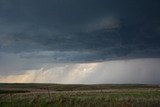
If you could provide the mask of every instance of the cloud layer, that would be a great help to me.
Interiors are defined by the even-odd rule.
[[[100,54],[97,54],[98,57],[103,54],[107,57],[113,58],[110,55],[118,57],[122,56],[124,57],[129,54],[135,54],[137,55],[132,57],[145,56],[152,57],[156,54],[159,58],[160,48],[160,38],[159,34],[160,20],[159,22],[160,17],[157,13],[160,9],[157,5],[160,1],[149,2],[151,1],[141,0],[144,2],[135,1],[115,2],[110,0],[106,1],[104,0],[100,1],[96,0],[68,1],[64,0],[58,1],[59,0],[49,1],[45,2],[41,0],[39,1],[35,0],[31,1],[7,0],[8,1],[1,0],[0,13],[1,13],[0,18],[0,52],[13,53],[44,51],[91,51]],[[145,53],[150,53],[146,56]]]
[[[139,59],[138,62],[143,67],[143,60],[140,59],[146,58],[148,62],[144,62],[149,63],[149,58],[159,60],[160,56],[160,13],[159,15],[160,7],[160,1],[158,0],[150,1],[152,0],[120,0],[122,1],[114,0],[53,0],[55,1],[50,0],[46,1],[42,0],[34,0],[30,1],[22,0],[0,0],[0,71],[1,81],[8,81],[18,79],[14,81],[34,82],[42,81],[35,76],[42,72],[45,65],[52,65],[54,66],[46,69],[47,75],[59,75],[55,77],[55,82],[64,82],[62,78],[58,81],[58,77],[63,77],[67,78],[65,81],[72,82],[73,80],[82,83],[84,78],[84,83],[91,82],[104,82],[106,81],[111,82],[111,80],[107,80],[103,75],[109,75],[114,78],[111,72],[106,72],[105,70],[112,69],[112,68],[105,68],[105,64],[109,64],[113,69],[113,73],[118,70],[112,66],[112,61],[120,69],[120,73],[126,72],[126,76],[133,72],[137,74],[138,72],[136,65],[131,66],[131,62],[127,61],[126,67],[123,63],[127,60],[131,60],[135,63],[134,59]],[[141,72],[153,72],[152,76],[158,72],[158,67],[155,63],[155,68],[152,70],[152,62],[147,71],[142,70]],[[87,77],[81,76],[79,80],[75,80],[69,75],[74,75],[76,78],[79,75],[83,75],[84,72]],[[99,73],[100,77],[99,80],[95,81],[91,79],[94,75]],[[65,66],[69,66],[68,71],[63,70],[61,75],[58,69],[67,69],[64,67],[60,67],[61,65]],[[90,68],[90,70],[85,69],[86,72],[82,71],[80,66],[86,66],[86,68]],[[55,66],[59,67],[55,72]],[[148,79],[147,74],[144,73],[147,79]],[[23,78],[21,81],[17,78]],[[71,70],[71,66],[76,68],[72,69]],[[137,78],[136,74],[133,78]],[[122,83],[124,79],[122,77]],[[155,83],[157,80],[155,77]],[[45,83],[48,80],[44,80]],[[34,80],[29,78],[34,78]],[[104,71],[102,74],[101,71]]]

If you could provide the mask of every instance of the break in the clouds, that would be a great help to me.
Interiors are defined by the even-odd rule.
[[[160,15],[159,13],[160,9],[159,5],[160,1],[158,0],[120,0],[57,0],[28,0],[30,1],[22,0],[0,0],[0,75],[4,76],[16,74],[24,74],[24,71],[31,70],[36,70],[42,68],[47,64],[63,64],[74,63],[78,64],[85,63],[93,63],[104,62],[113,60],[144,59],[152,58],[157,59],[160,57]],[[159,69],[158,65],[155,69]]]

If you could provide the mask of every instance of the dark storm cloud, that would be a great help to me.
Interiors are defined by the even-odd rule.
[[[152,0],[140,0],[142,1],[134,0],[124,0],[120,1],[116,0],[72,0],[34,0],[30,1],[22,0],[0,0],[0,52],[8,54],[24,54],[25,57],[19,57],[23,59],[30,57],[30,59],[34,58],[38,58],[40,57],[36,54],[32,56],[32,53],[36,52],[39,53],[44,53],[47,51],[52,51],[52,55],[45,54],[45,57],[64,62],[69,61],[76,61],[78,62],[106,60],[108,59],[125,58],[153,57],[159,57],[160,53],[160,13],[159,15],[160,8],[158,4],[160,3],[158,0],[150,1]],[[58,56],[55,54],[58,50],[59,53]],[[26,53],[30,53],[30,55],[26,56],[25,52]],[[77,55],[78,52],[83,53]],[[84,53],[87,51],[89,54]],[[68,53],[71,55],[68,57]],[[1,53],[1,59],[3,56]]]

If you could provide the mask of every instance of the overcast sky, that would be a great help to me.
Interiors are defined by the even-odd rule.
[[[64,83],[149,83],[160,83],[159,75],[160,77],[160,9],[160,0],[0,0],[0,82],[41,82]],[[45,72],[45,78],[41,75]]]

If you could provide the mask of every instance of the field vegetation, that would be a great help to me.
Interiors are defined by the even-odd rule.
[[[0,84],[0,107],[160,107],[160,86],[158,85],[154,85],[132,84],[122,84],[124,85],[117,84],[111,85],[113,84],[104,84],[86,85],[82,85],[74,84],[70,85],[56,84]]]

